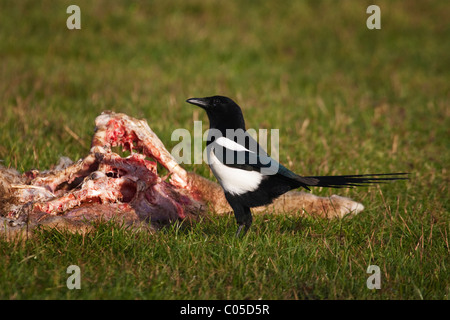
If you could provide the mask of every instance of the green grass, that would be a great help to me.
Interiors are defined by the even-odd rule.
[[[166,1],[140,2],[76,1],[81,8],[82,30],[70,31],[65,28],[69,1],[1,1],[0,6],[0,156],[3,164],[24,171],[32,168],[47,169],[63,155],[77,160],[87,154],[96,116],[105,108],[145,119],[170,150],[179,142],[169,140],[174,128],[193,129],[193,119],[207,120],[205,115],[184,102],[187,98],[217,94],[231,96],[241,105],[249,128],[279,128],[281,162],[300,174],[313,175],[411,171],[411,180],[368,189],[334,190],[313,190],[321,196],[337,193],[362,202],[367,209],[355,218],[336,221],[288,216],[258,215],[248,236],[238,242],[233,236],[236,226],[232,217],[210,217],[195,225],[178,225],[153,234],[107,223],[84,235],[60,233],[54,230],[38,230],[32,240],[0,241],[0,299],[75,299],[80,298],[165,299],[448,299],[450,288],[449,208],[450,118],[450,48],[449,5],[444,1],[376,1],[381,9],[381,30],[367,30],[365,10],[371,1]],[[73,264],[81,266],[81,290],[66,289],[66,268]],[[381,290],[366,289],[367,266],[377,264],[381,271]],[[205,164],[184,167],[213,179]],[[67,127],[80,138],[74,139]]]

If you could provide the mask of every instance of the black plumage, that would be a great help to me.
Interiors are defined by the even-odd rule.
[[[224,190],[226,198],[234,212],[238,227],[237,236],[243,228],[246,233],[252,222],[252,218],[250,208],[271,203],[274,199],[291,190],[302,187],[308,190],[312,187],[321,187],[344,188],[364,186],[398,180],[404,180],[407,173],[397,173],[327,176],[300,176],[291,171],[270,157],[262,147],[246,132],[245,123],[241,108],[231,99],[223,96],[214,96],[203,98],[191,98],[186,101],[202,108],[207,112],[210,123],[210,130],[207,143],[208,164]]]

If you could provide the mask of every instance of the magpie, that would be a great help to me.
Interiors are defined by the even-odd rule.
[[[291,171],[269,156],[266,152],[247,132],[243,115],[241,108],[230,98],[222,96],[214,96],[201,98],[191,98],[185,101],[202,108],[206,111],[210,124],[207,142],[207,161],[214,175],[223,189],[227,200],[233,211],[238,225],[237,236],[244,230],[244,235],[253,223],[250,208],[269,204],[275,199],[288,191],[302,187],[308,190],[312,187],[326,187],[339,188],[363,186],[395,180],[405,180],[404,176],[409,173],[366,174],[329,176],[300,176]]]

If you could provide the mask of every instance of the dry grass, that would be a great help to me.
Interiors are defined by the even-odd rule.
[[[195,226],[175,226],[157,234],[137,233],[119,226],[103,225],[81,236],[48,231],[38,233],[35,242],[0,242],[0,297],[8,299],[35,298],[144,298],[389,299],[448,299],[449,290],[449,130],[450,125],[448,4],[444,1],[432,2],[378,1],[382,11],[382,30],[370,31],[365,26],[367,2],[296,1],[282,3],[275,1],[170,1],[150,2],[77,1],[82,11],[82,30],[74,32],[65,29],[67,3],[48,1],[2,1],[0,7],[2,26],[0,30],[0,157],[2,164],[19,170],[46,169],[62,155],[77,159],[87,153],[95,117],[106,108],[145,118],[169,149],[177,143],[169,140],[174,128],[193,128],[193,109],[183,101],[189,97],[222,94],[235,98],[242,106],[249,128],[278,128],[280,132],[280,161],[299,174],[314,175],[410,171],[412,180],[369,189],[350,189],[338,193],[364,203],[366,210],[356,218],[333,222],[290,216],[259,215],[249,236],[239,243],[232,238],[235,226],[231,217],[210,218]],[[83,290],[76,292],[65,289],[66,269],[69,264],[80,264],[83,274]],[[372,291],[365,287],[367,265],[376,263],[382,270],[382,290]],[[185,168],[210,178],[207,166],[190,165]],[[334,191],[314,190],[320,195],[329,195]],[[204,114],[196,115],[206,121]]]

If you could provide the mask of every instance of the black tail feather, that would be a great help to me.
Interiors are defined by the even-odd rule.
[[[375,184],[386,183],[391,181],[402,180],[408,180],[409,178],[405,176],[410,173],[386,173],[384,174],[374,174],[352,175],[328,176],[317,176],[301,177],[304,183],[309,186],[325,187],[338,188],[349,188],[363,186],[367,186]]]

